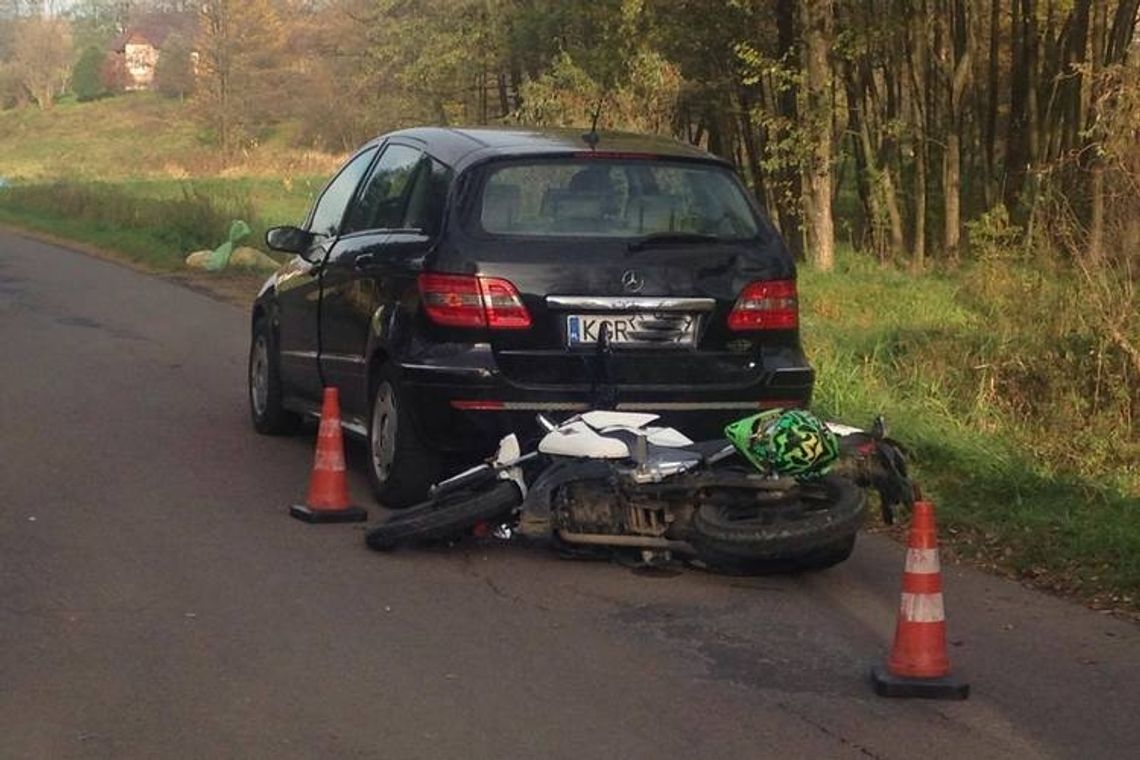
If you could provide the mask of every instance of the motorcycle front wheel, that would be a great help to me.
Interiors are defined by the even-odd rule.
[[[500,524],[507,521],[522,501],[518,485],[509,481],[497,481],[491,487],[475,491],[463,491],[447,494],[437,499],[424,502],[400,511],[367,533],[365,539],[368,546],[376,550],[388,550],[404,545],[444,541],[458,538],[479,523]]]
[[[844,561],[851,553],[863,518],[864,492],[852,481],[841,476],[829,475],[816,482],[797,485],[762,511],[710,504],[701,505],[694,516],[692,542],[700,559],[715,566],[737,569],[762,568],[771,562],[803,569],[821,569]]]

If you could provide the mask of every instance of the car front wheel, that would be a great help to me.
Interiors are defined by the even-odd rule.
[[[402,509],[424,500],[431,485],[438,480],[441,468],[439,455],[423,444],[405,401],[405,392],[395,372],[389,366],[380,370],[372,388],[368,443],[368,469],[370,481],[376,498],[383,506],[393,509]]]

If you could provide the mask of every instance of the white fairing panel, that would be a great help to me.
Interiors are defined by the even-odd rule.
[[[650,444],[664,447],[677,448],[681,448],[693,445],[693,441],[676,429],[667,427],[649,427],[646,432],[648,433],[647,439]]]
[[[516,435],[512,433],[501,439],[495,462],[500,465],[506,464],[518,459],[521,454],[521,449]]]
[[[581,418],[588,425],[597,430],[610,427],[642,428],[660,417],[655,414],[605,411],[591,411],[582,414]]]
[[[545,454],[581,458],[606,459],[622,459],[631,456],[628,446],[620,440],[599,435],[585,421],[576,421],[562,426],[544,436],[539,445],[539,451]]]
[[[836,422],[825,422],[826,426],[837,436],[845,436],[864,432],[863,430]]]

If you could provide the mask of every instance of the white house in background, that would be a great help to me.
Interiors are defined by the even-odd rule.
[[[126,80],[123,88],[129,91],[145,90],[153,87],[155,68],[164,43],[173,35],[181,35],[185,41],[193,39],[195,20],[192,15],[168,13],[145,17],[127,27],[110,45],[110,55],[119,57]]]

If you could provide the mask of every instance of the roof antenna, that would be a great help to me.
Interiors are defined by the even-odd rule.
[[[582,135],[582,140],[589,146],[591,150],[595,150],[600,140],[600,135],[598,134],[597,127],[604,101],[604,94],[599,100],[593,112],[591,127],[590,131]]]

